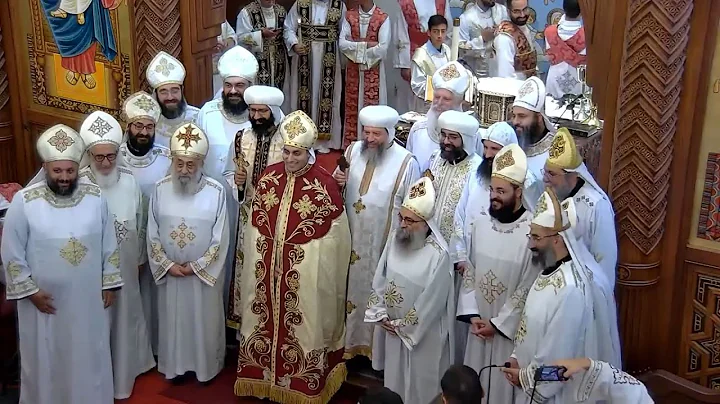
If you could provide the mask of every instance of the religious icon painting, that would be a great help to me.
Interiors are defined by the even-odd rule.
[[[36,104],[84,114],[92,110],[101,110],[117,116],[125,99],[130,95],[131,86],[130,71],[130,56],[127,51],[132,48],[130,30],[130,17],[126,0],[29,0],[22,6],[30,17],[30,26],[26,28],[29,63],[33,100]]]

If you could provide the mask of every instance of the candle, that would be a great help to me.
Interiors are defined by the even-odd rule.
[[[300,17],[298,17],[298,22],[297,20],[298,26],[298,44],[299,42],[300,46],[303,46],[302,33],[302,28],[301,24],[302,22],[302,18]]]
[[[461,19],[457,18],[453,20],[452,38],[451,47],[451,53],[450,60],[455,62],[458,58],[459,46],[459,38],[460,20]]]

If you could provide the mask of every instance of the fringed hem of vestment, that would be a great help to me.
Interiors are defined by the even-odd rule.
[[[242,378],[237,378],[234,387],[235,395],[241,397],[245,396],[261,398],[266,398],[272,401],[282,404],[327,404],[330,400],[337,392],[345,381],[347,376],[347,369],[344,362],[336,365],[326,378],[325,385],[320,394],[311,396],[298,391],[294,391],[271,383],[272,382]]]
[[[357,356],[363,356],[369,359],[372,359],[372,347],[362,345],[360,346],[356,346],[349,348],[345,348],[345,352],[343,356],[343,360],[349,360]]]

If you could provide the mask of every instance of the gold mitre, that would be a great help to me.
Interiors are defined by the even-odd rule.
[[[560,128],[554,136],[549,151],[549,156],[547,160],[547,164],[560,169],[572,171],[576,169],[582,164],[583,160],[576,146],[574,139],[567,128]]]
[[[279,131],[283,138],[285,145],[295,147],[306,150],[312,149],[318,137],[318,131],[316,125],[308,115],[301,110],[297,110],[286,116],[281,123]]]
[[[95,111],[88,116],[83,122],[80,128],[79,134],[83,141],[87,149],[99,144],[111,144],[118,147],[122,144],[124,134],[121,126],[116,119],[107,113],[102,111]]]
[[[208,152],[209,146],[207,137],[201,129],[193,123],[187,123],[182,125],[174,132],[170,141],[171,156],[179,156],[200,159],[204,159]]]
[[[155,89],[163,85],[170,84],[174,84],[183,85],[186,74],[186,70],[181,62],[169,54],[161,50],[150,62],[146,70],[146,77],[151,87]]]
[[[160,107],[156,100],[150,95],[143,90],[132,95],[126,99],[123,105],[123,113],[127,122],[131,123],[139,119],[148,119],[157,123],[161,113]]]
[[[576,207],[573,198],[569,198],[561,203],[558,199],[556,194],[550,187],[546,187],[537,204],[532,222],[532,224],[558,232],[564,231],[575,225],[577,218]]]
[[[46,130],[38,139],[36,145],[37,150],[43,162],[64,161],[72,161],[79,164],[85,151],[85,146],[83,140],[75,130],[63,124],[57,124]]]
[[[432,179],[427,176],[423,176],[411,186],[410,190],[406,195],[402,204],[402,207],[408,209],[424,220],[426,221],[430,220],[433,216],[435,204],[435,190],[432,183]]]
[[[514,142],[503,147],[497,154],[493,160],[491,176],[505,180],[519,187],[523,187],[527,173],[527,157],[525,153],[519,145]]]

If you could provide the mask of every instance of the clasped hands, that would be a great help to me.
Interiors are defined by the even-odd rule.
[[[28,297],[31,302],[41,313],[52,315],[56,314],[56,309],[53,304],[54,297],[50,293],[40,289],[39,291]],[[109,307],[115,302],[116,292],[113,290],[102,290],[102,300],[105,309]]]
[[[478,317],[471,318],[471,327],[470,332],[474,335],[481,339],[485,340],[493,338],[495,333],[495,329],[489,320],[485,320]]]
[[[168,272],[171,276],[178,277],[183,277],[188,276],[193,274],[193,270],[192,269],[188,263],[182,265],[176,264],[174,263],[170,268]]]
[[[391,323],[389,319],[387,318],[386,318],[382,320],[380,324],[382,328],[386,330],[389,333],[393,335],[397,335],[395,328]]]

